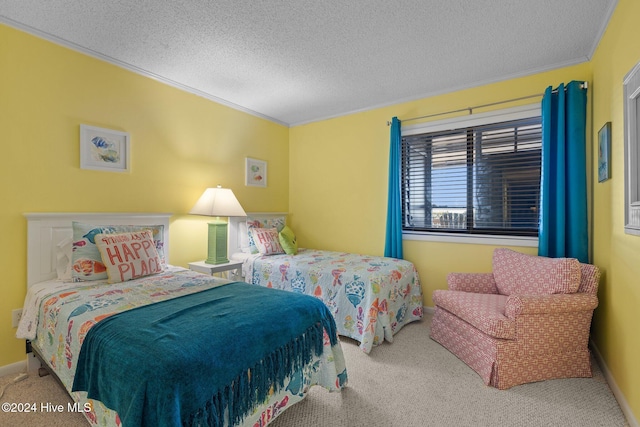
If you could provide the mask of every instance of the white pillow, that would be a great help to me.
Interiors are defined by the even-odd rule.
[[[71,271],[73,241],[72,237],[68,237],[59,242],[56,246],[56,268],[57,276],[58,280],[65,282],[72,281],[72,269]]]

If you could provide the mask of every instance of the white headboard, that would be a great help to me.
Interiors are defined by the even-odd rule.
[[[28,286],[39,282],[56,278],[56,251],[58,243],[68,237],[72,236],[72,222],[77,221],[94,225],[164,225],[164,234],[163,238],[165,251],[168,255],[169,231],[169,220],[172,214],[164,213],[157,214],[141,213],[26,213],[27,225],[27,282]]]
[[[246,232],[246,223],[247,217],[229,217],[228,236],[228,248],[227,252],[229,256],[235,253],[242,252],[241,243],[243,237],[242,233]],[[272,218],[286,216],[289,214],[285,212],[248,212],[247,216],[254,219]],[[244,223],[245,227],[241,227]]]

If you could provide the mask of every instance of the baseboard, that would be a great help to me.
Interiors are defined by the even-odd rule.
[[[597,362],[602,371],[605,378],[627,420],[629,427],[640,427],[640,425],[634,415],[625,397],[619,388],[614,378],[597,347],[593,341],[590,341],[590,346]]]
[[[13,363],[8,365],[0,366],[0,377],[13,374],[25,372],[30,373],[37,372],[41,365],[39,360],[32,351],[26,355],[25,360]]]
[[[25,372],[27,371],[27,363],[26,358],[24,361],[16,362],[8,365],[0,366],[0,377]]]
[[[435,307],[423,306],[423,312],[429,314],[433,314],[435,310]]]

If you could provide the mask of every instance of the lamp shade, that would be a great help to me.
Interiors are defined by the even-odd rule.
[[[220,217],[243,217],[247,216],[231,189],[223,188],[219,186],[215,188],[207,188],[191,210],[189,214]]]

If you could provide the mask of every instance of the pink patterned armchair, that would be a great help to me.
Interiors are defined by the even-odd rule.
[[[462,360],[480,375],[486,384],[503,390],[524,383],[560,378],[592,377],[588,344],[592,314],[598,304],[597,293],[600,271],[595,265],[579,263],[576,259],[531,256],[502,248],[493,253],[493,273],[451,273],[448,277],[448,290],[436,290],[433,294],[435,307],[430,336]]]

